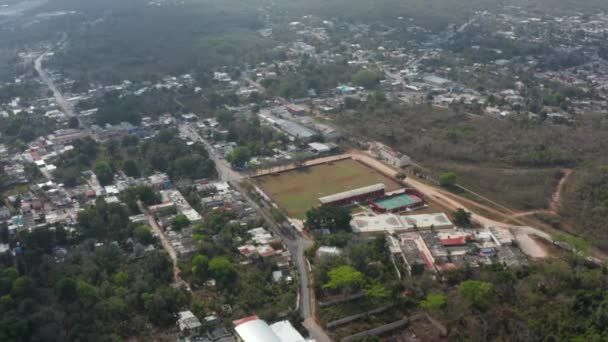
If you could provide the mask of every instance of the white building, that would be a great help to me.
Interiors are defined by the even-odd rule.
[[[317,249],[316,256],[317,258],[330,257],[337,257],[341,255],[342,255],[342,251],[340,248],[332,246],[322,246]]]
[[[426,229],[435,228],[440,229],[453,228],[453,225],[445,213],[436,213],[430,214],[408,215],[404,216],[392,214],[384,214],[373,216],[354,216],[350,223],[353,233],[361,233],[404,232],[416,229]]]
[[[371,151],[375,154],[377,158],[384,161],[388,164],[394,167],[399,168],[403,168],[411,165],[411,158],[404,154],[398,152],[385,145],[379,143],[375,143],[371,148]]]
[[[253,315],[233,322],[234,324],[238,339],[242,342],[309,342],[315,340],[306,339],[295,329],[289,321],[282,321],[269,325],[257,316]]]
[[[332,149],[331,147],[325,144],[321,143],[314,142],[309,144],[308,145],[312,151],[313,150],[316,153],[321,154],[325,153],[329,153]]]

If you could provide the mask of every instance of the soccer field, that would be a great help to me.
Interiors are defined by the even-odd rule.
[[[380,183],[385,184],[387,192],[403,188],[398,183],[371,168],[351,159],[347,159],[329,164],[323,164],[297,170],[261,177],[256,179],[258,186],[292,217],[300,219],[306,218],[304,213],[318,203],[318,198],[324,196]]]

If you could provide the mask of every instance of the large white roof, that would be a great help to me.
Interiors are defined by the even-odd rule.
[[[287,319],[283,321],[277,322],[271,325],[270,327],[277,337],[278,336],[281,342],[302,342],[307,341],[303,337],[292,325]]]
[[[269,326],[265,321],[260,319],[256,316],[251,316],[234,322],[235,324],[235,330],[243,342],[303,342],[307,341],[292,325],[288,320],[280,321]]]
[[[237,333],[244,342],[282,342],[279,338],[265,321],[258,319],[254,319],[256,320],[251,320],[236,326],[235,329]]]
[[[364,187],[343,192],[319,198],[319,201],[323,204],[327,204],[346,199],[351,197],[358,196],[377,191],[385,189],[386,185],[382,183]]]
[[[415,227],[420,228],[429,228],[433,226],[437,228],[448,227],[452,226],[452,223],[444,213],[437,213],[433,214],[424,214],[403,216],[391,214],[382,214],[374,216],[355,216],[351,221],[351,227],[354,233],[372,233],[388,231],[388,232],[403,231],[409,230]]]

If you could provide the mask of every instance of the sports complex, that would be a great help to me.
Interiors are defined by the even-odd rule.
[[[319,199],[352,201],[353,196],[366,196],[357,198],[364,199],[359,203],[367,204],[369,200],[381,198],[385,192],[393,192],[402,188],[401,184],[391,178],[368,166],[352,159],[345,159],[338,161],[305,167],[255,178],[257,186],[291,217],[303,220],[307,211],[313,207],[322,204]],[[338,203],[340,205],[349,203]],[[371,198],[366,197],[371,194]]]

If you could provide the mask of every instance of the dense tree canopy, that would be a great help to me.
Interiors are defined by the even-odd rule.
[[[99,161],[101,162],[96,163],[94,167],[94,171],[97,178],[102,186],[109,185],[112,183],[114,175],[112,168],[108,163],[104,161]]]
[[[347,208],[336,206],[324,206],[317,208],[313,208],[306,213],[306,226],[310,229],[315,230],[324,229],[328,229],[333,232],[346,231],[350,231],[350,223],[352,216],[350,212]]]
[[[172,278],[172,266],[167,255],[161,252],[153,251],[134,259],[130,252],[122,246],[108,243],[94,247],[87,241],[80,243],[78,238],[65,240],[58,229],[38,228],[30,232],[22,232],[16,238],[23,247],[23,254],[17,257],[14,268],[12,262],[0,264],[0,309],[3,314],[0,323],[0,341],[97,341],[118,340],[138,335],[146,340],[155,328],[165,329],[174,325],[177,310],[188,301],[188,292],[168,286]],[[67,248],[68,252],[64,259],[55,259],[53,253],[57,247]],[[128,231],[124,225],[115,222],[114,231]],[[111,208],[103,213],[113,217]]]
[[[226,285],[233,281],[237,276],[236,268],[228,258],[224,257],[215,257],[209,261],[208,267],[213,277],[221,284]]]
[[[177,215],[171,219],[170,223],[172,229],[179,231],[186,227],[190,225],[190,221],[187,216],[183,214],[179,214]]]
[[[356,84],[367,89],[371,89],[375,88],[381,79],[381,75],[376,72],[368,69],[362,69],[355,73],[352,77],[352,81]]]

